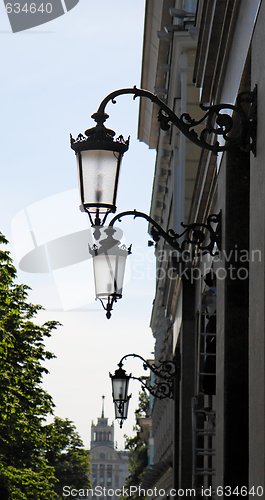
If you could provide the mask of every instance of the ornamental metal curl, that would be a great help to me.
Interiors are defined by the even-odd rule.
[[[174,377],[176,372],[176,366],[174,361],[169,360],[161,361],[157,364],[151,364],[141,356],[137,354],[134,353],[123,356],[118,364],[119,368],[122,368],[124,360],[130,357],[139,358],[143,362],[143,366],[144,370],[149,369],[157,377],[163,380],[155,380],[153,384],[145,382],[144,377],[138,377],[130,376],[130,378],[136,380],[140,381],[141,385],[146,389],[155,397],[159,399],[169,398],[173,398],[174,381]]]
[[[242,92],[238,96],[235,104],[219,104],[208,106],[200,106],[202,110],[207,112],[200,119],[196,120],[187,113],[184,113],[179,117],[156,95],[149,91],[135,87],[131,88],[125,88],[114,91],[104,98],[99,107],[97,112],[91,116],[101,127],[108,116],[105,112],[105,107],[110,101],[115,104],[117,96],[128,94],[133,94],[133,98],[140,97],[146,97],[159,106],[158,119],[162,130],[168,130],[171,123],[177,127],[186,137],[201,148],[209,150],[216,154],[227,150],[236,147],[244,151],[251,151],[256,155],[256,135],[257,113],[257,87],[251,92]],[[200,126],[205,123],[203,130],[196,131],[195,128]],[[220,145],[219,138],[226,142]],[[231,112],[229,113],[224,111],[226,110]]]
[[[143,388],[147,389],[153,396],[159,399],[163,399],[167,398],[172,399],[173,397],[173,380],[169,380],[161,382],[157,382],[152,385],[150,384],[152,383],[146,383],[142,377],[137,377],[131,376],[131,378],[140,381],[141,384]]]
[[[158,242],[161,236],[174,250],[176,250],[181,254],[186,251],[189,245],[193,246],[203,255],[208,253],[213,256],[216,255],[218,250],[221,250],[221,211],[217,214],[209,214],[205,223],[194,223],[188,224],[180,223],[184,230],[182,233],[177,233],[172,229],[166,231],[153,219],[145,213],[134,210],[132,211],[126,211],[116,215],[110,222],[109,226],[113,226],[115,222],[126,216],[131,215],[135,218],[139,217],[147,220],[152,225],[151,235],[155,242]]]

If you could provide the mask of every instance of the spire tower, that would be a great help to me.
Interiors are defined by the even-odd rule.
[[[105,397],[103,394],[102,399],[102,411],[101,418],[104,418],[104,403]]]

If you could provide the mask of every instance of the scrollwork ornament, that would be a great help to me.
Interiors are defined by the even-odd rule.
[[[159,106],[158,119],[161,129],[165,131],[169,129],[171,123],[175,126],[189,139],[201,148],[210,150],[215,154],[222,152],[235,147],[245,151],[252,151],[255,155],[256,131],[256,118],[257,114],[256,110],[257,94],[256,88],[251,92],[244,92],[238,95],[237,99],[235,104],[216,104],[208,106],[200,105],[201,109],[206,112],[201,118],[196,120],[190,116],[187,112],[178,117],[173,110],[168,107],[166,103],[153,93],[144,89],[140,89],[135,86],[132,88],[127,88],[116,90],[104,98],[99,107],[97,113],[91,116],[98,122],[106,118],[105,107],[109,102],[116,103],[116,97],[121,95],[132,94],[134,99],[137,97],[143,97],[147,98]],[[200,127],[205,122],[204,128],[196,130],[196,127]]]
[[[155,242],[159,241],[161,237],[175,250],[181,253],[185,251],[190,244],[196,247],[196,250],[202,252],[202,254],[208,253],[213,256],[221,249],[221,212],[218,214],[210,214],[205,223],[195,223],[187,224],[181,223],[181,225],[184,229],[184,231],[180,233],[176,233],[172,228],[166,231],[155,221],[147,214],[135,210],[131,211],[128,211],[117,214],[110,222],[110,226],[113,226],[116,221],[121,221],[122,218],[131,214],[135,218],[139,217],[146,219],[152,225],[151,234]],[[214,228],[213,224],[218,226]]]
[[[147,384],[142,380],[143,381],[140,380],[143,387],[147,389],[153,396],[159,399],[163,399],[167,398],[172,399],[173,395],[173,381],[167,380],[169,381],[157,382],[151,386],[151,384]]]
[[[131,376],[130,378],[140,381],[143,387],[147,389],[152,395],[159,399],[168,398],[173,398],[173,390],[174,380],[176,369],[175,362],[170,360],[160,361],[156,364],[154,363],[150,363],[141,356],[137,354],[133,353],[132,354],[128,354],[122,357],[118,365],[121,369],[122,368],[124,360],[130,357],[137,358],[143,362],[143,366],[144,370],[150,370],[155,376],[155,381],[151,383],[152,382],[147,382],[145,377],[137,377]]]

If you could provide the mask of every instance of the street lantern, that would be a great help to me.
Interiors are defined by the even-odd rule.
[[[96,112],[92,117],[96,120],[97,124],[96,126],[85,131],[85,136],[80,133],[75,140],[71,135],[71,148],[75,151],[77,159],[78,172],[81,203],[81,209],[89,214],[92,225],[99,225],[103,224],[108,213],[116,211],[116,199],[120,168],[123,154],[128,150],[129,144],[129,138],[126,142],[123,137],[119,136],[115,141],[115,132],[105,127],[103,123],[108,117],[107,113],[99,116]]]
[[[129,381],[132,375],[127,375],[125,371],[122,367],[122,364],[120,363],[117,370],[115,371],[114,375],[109,374],[112,384],[112,396],[114,405],[115,415],[115,419],[120,420],[120,428],[123,424],[123,421],[127,419],[129,403],[131,396],[132,395],[128,396]]]
[[[122,427],[123,421],[127,418],[129,401],[132,395],[128,396],[129,380],[131,379],[139,381],[144,389],[146,389],[157,399],[173,398],[173,386],[176,373],[176,367],[175,362],[170,360],[160,361],[158,364],[152,363],[146,360],[140,355],[133,353],[124,355],[118,364],[118,368],[113,375],[109,374],[112,385],[112,395],[115,412],[115,418],[120,420],[120,427]],[[128,376],[123,368],[123,361],[130,357],[137,358],[143,362],[143,367],[146,371],[148,369],[155,375],[155,379],[151,382],[148,381],[149,377],[136,377],[131,374]]]
[[[114,238],[114,235],[117,231],[117,229],[109,226],[98,229],[101,236],[104,233],[108,236],[104,239],[100,239],[98,244],[88,248],[91,254],[93,259],[94,275],[96,298],[99,299],[103,307],[107,312],[106,317],[110,319],[113,305],[118,299],[122,298],[122,293],[126,261],[127,257],[131,252],[131,246],[128,248],[124,245],[120,243],[120,240]]]

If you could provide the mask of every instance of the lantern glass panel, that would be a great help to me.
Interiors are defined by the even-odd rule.
[[[118,255],[114,246],[113,249],[111,249],[105,253],[100,253],[93,257],[94,272],[96,295],[97,298],[104,299],[108,299],[109,295],[115,294],[121,297],[122,295],[123,284],[125,269],[126,259],[128,255],[128,251],[125,249],[122,256],[119,251]]]
[[[113,401],[116,402],[123,401],[123,402],[127,400],[129,382],[129,378],[126,374],[125,376],[121,378],[115,377],[115,374],[112,378],[112,389]]]
[[[123,419],[123,420],[127,419],[128,413],[128,409],[130,398],[130,396],[129,396],[126,401],[122,402],[121,403],[117,402],[114,403],[115,411],[115,419]]]
[[[110,210],[115,210],[116,196],[119,172],[120,161],[122,155],[118,152],[107,150],[85,150],[80,152],[78,156],[79,168],[81,200],[82,206],[89,208],[90,213],[94,213],[100,208],[100,213],[104,213]]]

